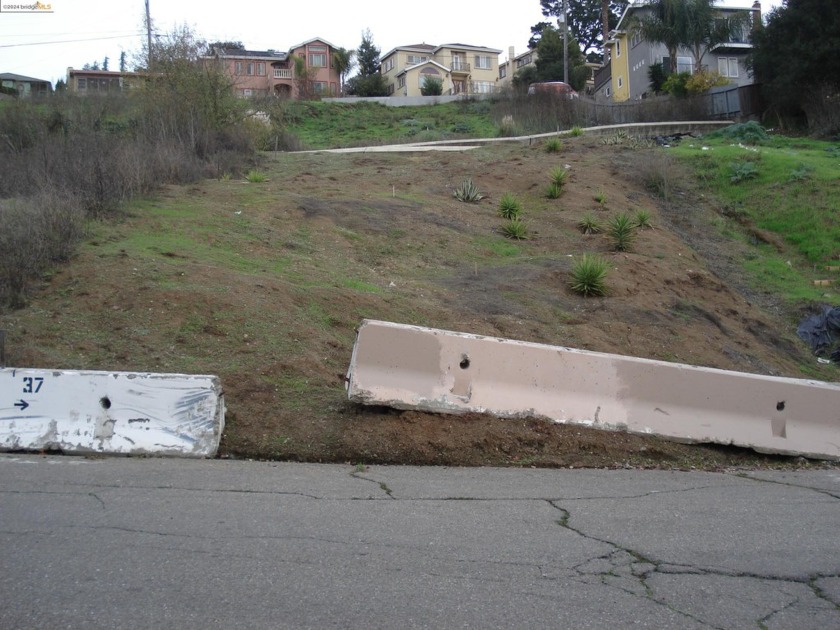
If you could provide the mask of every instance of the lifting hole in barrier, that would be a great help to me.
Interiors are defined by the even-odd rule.
[[[777,411],[783,411],[785,408],[785,401],[779,401],[778,403],[777,401],[776,407]]]
[[[459,364],[460,368],[465,370],[469,368],[470,366],[470,360],[468,356],[464,355],[461,360]]]
[[[110,399],[106,396],[105,396],[101,398],[99,402],[103,409],[110,409],[111,405],[111,403]]]

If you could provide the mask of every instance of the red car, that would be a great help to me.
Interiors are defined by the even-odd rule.
[[[579,98],[578,92],[573,89],[570,85],[564,82],[556,81],[552,82],[545,82],[533,83],[529,85],[527,94],[531,95],[538,94],[553,94],[567,98]]]

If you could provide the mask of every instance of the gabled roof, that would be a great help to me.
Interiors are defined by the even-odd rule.
[[[319,37],[315,37],[295,45],[289,48],[290,51],[307,45],[314,42],[320,42],[332,48],[338,48],[338,47],[324,39]]]
[[[22,82],[52,83],[47,80],[29,77],[12,73],[0,73],[0,80],[10,80]]]

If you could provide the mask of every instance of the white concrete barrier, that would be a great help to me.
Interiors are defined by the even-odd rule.
[[[214,376],[114,372],[22,369],[0,368],[0,451],[17,450],[59,450],[68,453],[144,454],[206,457],[215,456],[224,427],[224,400],[219,379]]]
[[[503,417],[538,416],[560,422],[660,436],[687,443],[705,442],[750,447],[756,451],[840,460],[840,384],[757,375],[495,338],[364,319],[359,329],[347,378],[348,397],[355,402],[437,412],[484,412]]]

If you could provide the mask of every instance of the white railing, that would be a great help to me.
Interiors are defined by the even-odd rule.
[[[286,69],[274,68],[274,79],[291,79],[293,78],[291,69]]]

